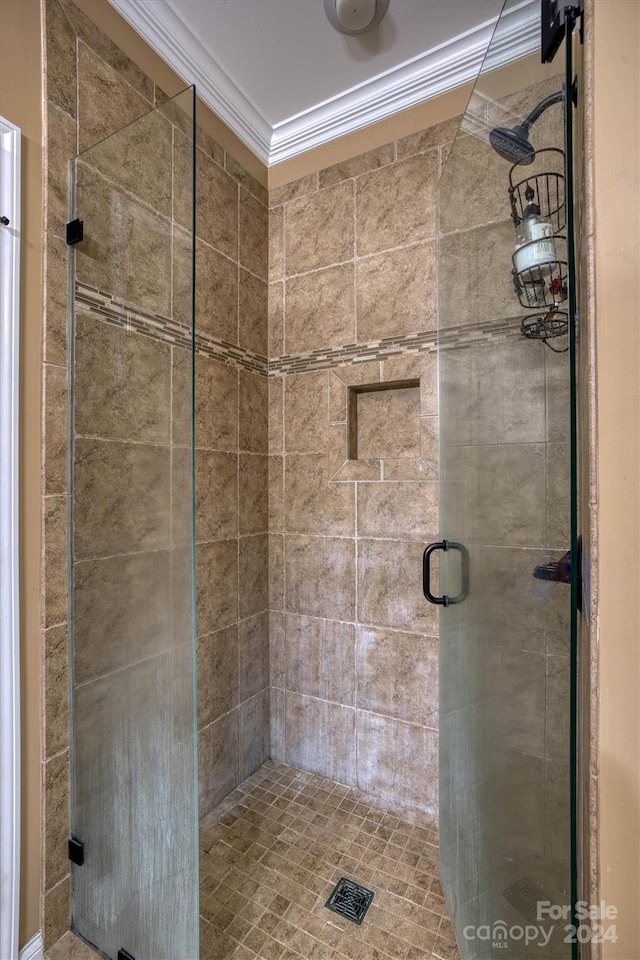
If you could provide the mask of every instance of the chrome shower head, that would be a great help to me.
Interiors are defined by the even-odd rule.
[[[523,125],[519,125],[513,128],[498,127],[490,131],[489,140],[491,145],[501,158],[512,163],[518,163],[527,165],[533,163],[535,151],[528,138],[528,128]]]

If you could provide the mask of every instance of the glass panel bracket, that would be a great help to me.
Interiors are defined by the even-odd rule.
[[[84,846],[83,842],[74,837],[70,837],[68,841],[68,859],[73,863],[79,866],[82,866],[84,862]]]
[[[67,245],[73,245],[83,241],[83,221],[80,219],[75,219],[67,223],[66,230],[66,241]]]
[[[542,0],[541,63],[551,63],[565,37],[566,23],[568,17],[575,23],[581,17],[581,40],[582,38],[582,26],[583,0]]]

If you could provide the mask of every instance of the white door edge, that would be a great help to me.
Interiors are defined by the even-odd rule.
[[[21,189],[20,162],[21,135],[18,127],[0,117],[0,217],[8,217],[8,225],[0,224],[0,957],[15,960],[18,956],[19,889],[20,870],[20,657],[19,604],[18,403],[19,376]]]

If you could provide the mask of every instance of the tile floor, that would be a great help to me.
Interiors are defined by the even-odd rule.
[[[201,822],[200,960],[411,960],[459,960],[459,954],[437,876],[437,822],[423,813],[384,803],[328,779],[269,761]],[[327,909],[324,904],[342,875],[374,891],[373,901],[360,927]],[[96,954],[70,933],[47,952],[47,960],[96,960]]]
[[[201,822],[201,960],[346,960],[458,960],[459,954],[437,876],[437,822],[424,814],[389,805],[323,777],[307,773],[269,761]],[[324,904],[342,875],[374,891],[374,899],[360,927],[328,910]]]
[[[45,960],[101,960],[100,955],[93,950],[82,940],[71,932],[67,932],[49,949],[45,955]]]

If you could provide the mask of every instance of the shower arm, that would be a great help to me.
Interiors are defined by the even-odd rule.
[[[536,106],[525,119],[521,125],[528,132],[533,125],[547,109],[556,103],[561,102],[564,98],[564,89],[549,95],[541,101]]]

